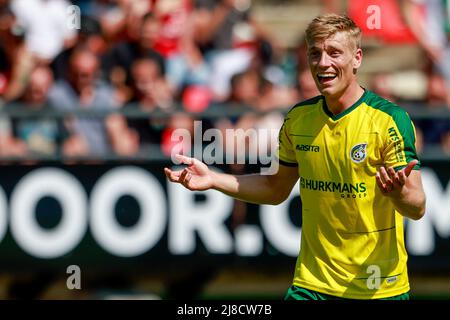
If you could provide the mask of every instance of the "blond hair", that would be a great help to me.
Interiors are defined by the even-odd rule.
[[[343,32],[347,34],[348,38],[355,48],[361,48],[361,30],[355,23],[352,19],[345,15],[340,15],[332,13],[328,14],[321,15],[312,20],[312,21],[308,26],[305,32],[307,45],[309,46],[313,44],[316,40],[324,40],[332,36],[338,32]]]

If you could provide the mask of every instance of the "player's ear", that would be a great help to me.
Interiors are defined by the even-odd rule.
[[[361,66],[362,60],[363,55],[362,50],[361,48],[357,48],[353,58],[353,67],[355,70],[359,68]]]

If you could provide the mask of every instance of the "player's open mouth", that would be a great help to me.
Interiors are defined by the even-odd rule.
[[[336,78],[336,74],[332,73],[321,73],[317,74],[318,81],[322,84],[326,84],[331,82],[332,81]]]

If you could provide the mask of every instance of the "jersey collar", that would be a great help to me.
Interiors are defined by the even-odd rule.
[[[368,93],[368,92],[364,87],[364,92],[362,96],[351,106],[347,109],[340,113],[336,115],[335,115],[331,112],[329,110],[326,104],[326,101],[324,96],[322,96],[322,100],[323,102],[322,104],[323,110],[328,117],[335,121],[340,119],[351,112],[355,109],[363,102],[366,97]]]

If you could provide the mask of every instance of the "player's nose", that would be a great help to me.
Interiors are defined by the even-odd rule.
[[[323,51],[321,54],[318,64],[318,67],[324,69],[330,66],[330,58],[327,53],[328,52]]]

